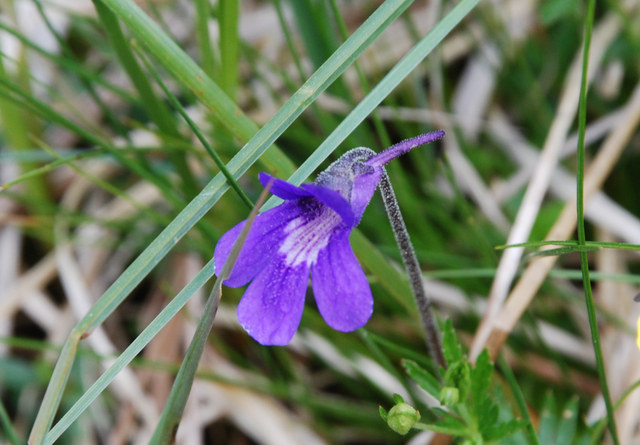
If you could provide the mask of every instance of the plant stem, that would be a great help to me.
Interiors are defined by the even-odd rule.
[[[585,31],[582,72],[579,101],[578,116],[577,176],[577,185],[576,200],[578,243],[579,247],[586,245],[586,238],[584,216],[584,170],[587,88],[587,81],[591,35],[594,20],[595,0],[589,0],[588,4]],[[617,430],[614,414],[614,409],[607,381],[604,359],[601,346],[596,312],[591,285],[587,251],[581,249],[580,254],[581,267],[585,296],[585,300],[597,370],[600,382],[602,394],[606,408],[610,434],[615,445],[619,445]]]
[[[438,328],[431,307],[431,302],[426,294],[423,283],[422,273],[405,224],[401,214],[400,209],[388,176],[385,171],[379,185],[386,211],[390,220],[395,237],[401,252],[402,258],[409,277],[409,281],[415,298],[425,333],[427,346],[432,357],[442,368],[446,369],[446,363],[443,352]]]

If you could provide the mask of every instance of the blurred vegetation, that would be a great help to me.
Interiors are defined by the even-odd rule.
[[[441,127],[448,131],[444,143],[415,150],[387,167],[439,318],[451,320],[461,363],[478,327],[502,253],[494,247],[505,244],[542,149],[557,118],[572,65],[581,63],[587,5],[580,0],[448,1],[301,0],[139,1],[110,0],[80,1],[6,0],[0,4],[0,439],[23,444],[30,433],[68,332],[78,333],[78,353],[71,360],[54,425],[70,410],[75,417],[56,443],[147,443],[202,309],[200,286],[210,291],[208,264],[219,236],[245,217],[262,190],[256,178],[260,170],[301,183],[351,147],[364,146],[380,151],[397,141]],[[429,443],[424,433],[395,434],[380,417],[378,408],[403,400],[420,411],[422,423],[437,422],[439,401],[416,385],[416,373],[438,374],[426,351],[421,328],[381,200],[374,198],[351,242],[370,280],[375,300],[374,314],[366,328],[347,334],[333,331],[321,320],[310,291],[298,335],[290,347],[261,347],[235,321],[235,307],[244,289],[224,289],[222,303],[201,362],[193,395],[203,397],[202,422],[189,423],[203,443],[341,443],[348,444],[383,443]],[[490,376],[492,421],[522,420],[518,432],[499,442],[575,444],[609,442],[584,302],[578,248],[573,244],[559,260],[505,344],[503,359]],[[640,361],[633,331],[640,307],[632,302],[640,280],[638,255],[631,251],[601,249],[589,255],[605,359],[614,404],[628,398],[617,419],[621,441],[637,438],[637,419],[622,414],[640,407],[635,389]],[[592,77],[586,103],[586,167],[608,139],[626,125],[624,112],[637,90],[640,55],[640,2],[610,2],[597,2],[593,45],[606,45]],[[640,232],[637,170],[640,144],[633,123],[632,134],[601,188],[611,206],[594,208],[585,220],[587,240],[638,243]],[[178,316],[161,318],[156,339],[136,353],[120,384],[110,374],[104,391],[87,408],[74,405],[106,369],[199,271],[199,279],[186,293]],[[567,198],[575,195],[577,114],[566,136],[558,167],[572,179],[572,189],[553,183],[538,209],[528,241],[541,241],[558,220]],[[356,32],[365,32],[368,49],[340,46]],[[386,22],[375,25],[365,21],[379,8],[388,8]],[[414,47],[415,67],[400,61]],[[499,119],[506,119],[509,137],[495,128]],[[610,38],[597,31],[611,21]],[[532,259],[525,255],[517,269],[522,272]],[[184,422],[198,417],[188,407]]]

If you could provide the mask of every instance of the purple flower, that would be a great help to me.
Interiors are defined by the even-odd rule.
[[[230,287],[239,287],[251,282],[238,306],[238,318],[240,323],[255,340],[264,345],[287,345],[298,328],[302,314],[310,271],[313,291],[319,311],[328,325],[339,331],[348,332],[364,326],[372,314],[373,300],[368,281],[349,244],[349,236],[354,227],[358,224],[382,177],[386,163],[418,146],[437,140],[445,134],[442,130],[403,141],[378,154],[365,147],[351,149],[319,174],[315,182],[298,187],[280,179],[274,179],[270,192],[285,200],[282,204],[261,214],[256,218],[231,274],[224,284]],[[241,222],[222,236],[215,249],[214,258],[215,272],[219,274],[245,222]],[[264,187],[273,177],[262,172],[259,178]]]

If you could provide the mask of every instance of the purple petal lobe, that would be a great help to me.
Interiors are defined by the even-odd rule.
[[[326,323],[334,329],[344,332],[352,331],[365,325],[373,312],[373,297],[367,279],[352,250],[348,240],[349,231],[344,230],[335,234],[327,247],[320,252],[318,259],[312,270],[312,286],[318,308]]]
[[[441,138],[445,135],[444,131],[439,130],[402,141],[385,150],[369,159],[364,162],[367,164],[373,166],[383,166],[395,158],[411,150],[416,147],[432,142]]]
[[[238,287],[246,284],[266,266],[276,252],[278,247],[285,237],[284,229],[289,222],[303,214],[304,210],[296,201],[287,201],[281,205],[260,214],[256,218],[229,278],[225,280],[224,284],[230,287]],[[235,241],[239,235],[245,222],[243,221],[224,234],[217,243],[214,253],[214,268],[216,275],[220,273]]]
[[[286,200],[291,200],[311,196],[310,193],[300,188],[281,179],[272,176],[266,173],[262,172],[259,175],[259,180],[264,188],[273,178],[273,182],[270,189],[270,193]]]
[[[366,207],[371,200],[377,188],[383,173],[382,167],[376,167],[372,173],[365,174],[354,177],[351,199],[351,207],[356,218],[356,224],[358,223],[363,214]]]
[[[317,198],[321,202],[332,209],[341,216],[345,224],[350,227],[354,226],[354,214],[348,201],[338,192],[328,188],[314,184],[303,184],[302,187],[308,192]]]
[[[238,320],[251,337],[263,345],[285,345],[289,343],[298,328],[302,314],[309,275],[309,267],[305,262],[296,267],[287,267],[281,257],[276,256],[273,262],[260,272],[249,286],[238,306]]]

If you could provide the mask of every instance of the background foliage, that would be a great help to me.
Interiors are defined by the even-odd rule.
[[[587,250],[604,365],[620,443],[638,442],[640,354],[635,343],[639,262],[634,244],[640,243],[637,122],[640,118],[638,1],[596,3],[592,34],[586,31],[588,4],[577,0],[413,1],[282,0],[258,1],[2,0],[0,14],[0,441],[42,443],[148,443],[212,286],[211,256],[218,237],[246,216],[261,190],[256,176],[260,170],[301,183],[349,148],[365,145],[379,151],[404,138],[442,127],[448,134],[441,144],[417,149],[387,168],[440,319],[451,319],[448,345],[451,361],[472,363],[486,345],[493,359],[502,356],[494,371],[484,359],[468,367],[491,396],[481,402],[498,408],[464,418],[464,405],[449,407],[466,421],[486,414],[496,426],[520,418],[522,428],[501,443],[607,443],[606,414],[585,304],[579,249]],[[238,326],[234,311],[243,289],[225,289],[178,435],[178,443],[428,443],[439,440],[429,428],[399,436],[381,418],[377,409],[401,399],[420,410],[423,425],[442,423],[434,365],[427,356],[419,321],[380,198],[374,198],[351,242],[370,280],[375,299],[374,314],[367,327],[349,335],[333,331],[322,322],[310,293],[299,333],[289,347],[260,347]],[[541,240],[577,240],[576,184],[584,184],[587,249],[570,242],[542,255]],[[588,72],[589,90],[581,109],[585,118],[585,173],[578,168],[580,78]],[[591,36],[590,69],[582,65],[585,35]],[[495,246],[528,242],[526,249],[495,250]],[[467,384],[449,374],[446,388]],[[498,430],[482,426],[485,441]],[[477,411],[478,396],[468,406]]]

